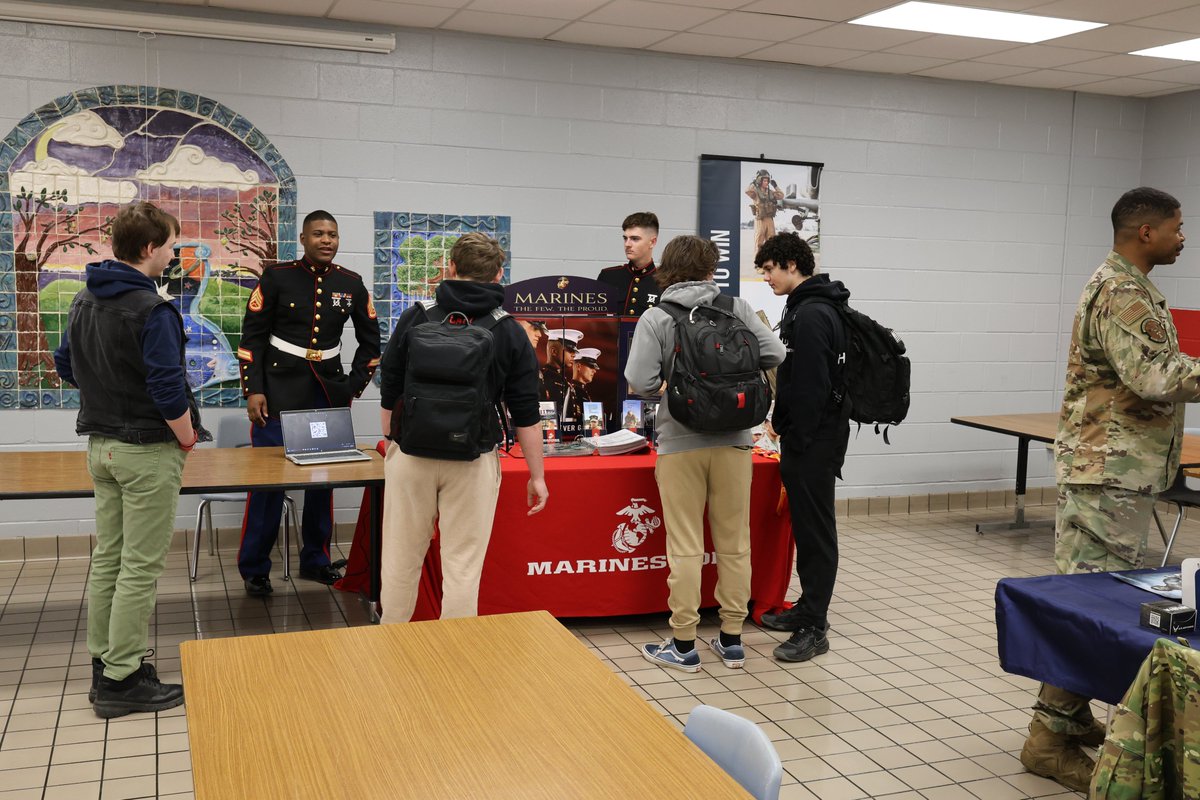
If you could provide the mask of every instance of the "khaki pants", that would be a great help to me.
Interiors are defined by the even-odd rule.
[[[1059,483],[1056,513],[1055,563],[1059,574],[1129,570],[1142,566],[1154,505],[1154,495],[1112,487]],[[1059,734],[1080,735],[1089,731],[1093,719],[1089,698],[1043,683],[1033,712],[1048,729]]]
[[[88,442],[87,464],[95,486],[97,544],[92,554],[88,590],[87,640],[90,656],[103,660],[105,677],[122,680],[138,669],[147,648],[149,618],[156,604],[156,581],[163,571],[173,531],[186,453],[173,441],[150,444],[132,444],[92,434]]]
[[[436,524],[439,530],[443,586],[442,619],[477,615],[479,585],[483,563],[491,533],[501,478],[499,459],[494,451],[469,462],[416,457],[405,454],[392,442],[385,455],[385,490],[381,571],[382,623],[409,622],[415,609],[422,565]]]
[[[724,446],[694,450],[657,456],[655,475],[663,505],[668,565],[669,606],[672,613],[669,623],[677,640],[695,640],[699,616],[701,573],[704,550],[704,528],[705,506],[717,560],[718,572],[716,599],[720,606],[721,631],[740,636],[747,613],[751,573],[749,525],[749,504],[752,467],[750,449]]]

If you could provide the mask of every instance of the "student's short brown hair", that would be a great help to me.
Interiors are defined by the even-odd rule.
[[[657,284],[661,290],[678,283],[709,280],[714,273],[719,260],[718,250],[712,242],[694,235],[681,235],[671,240],[664,249],[661,261],[654,275]]]
[[[458,239],[452,248],[450,258],[456,268],[459,279],[487,282],[493,281],[505,262],[506,256],[498,241],[482,233],[472,232],[464,235]]]
[[[133,264],[141,261],[144,248],[150,243],[155,247],[161,247],[173,233],[177,235],[180,231],[179,221],[173,216],[148,202],[142,201],[123,207],[112,223],[112,246],[114,257],[122,262]]]
[[[634,227],[638,227],[651,230],[657,235],[659,231],[659,221],[657,216],[652,212],[636,212],[626,217],[622,224],[622,230],[627,230]]]

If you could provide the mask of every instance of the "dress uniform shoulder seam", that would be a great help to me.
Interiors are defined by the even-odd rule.
[[[336,270],[340,272],[348,275],[353,277],[362,282],[362,277],[359,273],[345,268],[339,265],[333,265]]]

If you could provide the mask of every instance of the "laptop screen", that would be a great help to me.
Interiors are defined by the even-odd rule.
[[[354,449],[356,445],[350,408],[333,408],[282,412],[280,416],[285,450],[286,454],[298,454],[324,452]]]

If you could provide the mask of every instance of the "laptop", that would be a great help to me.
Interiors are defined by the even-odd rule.
[[[350,408],[329,408],[280,412],[280,417],[286,458],[300,466],[355,461],[370,461],[370,456],[357,449]]]

